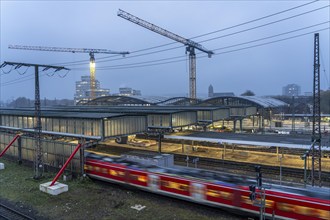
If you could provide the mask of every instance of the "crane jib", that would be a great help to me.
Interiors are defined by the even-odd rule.
[[[144,20],[131,14],[120,9],[119,10],[117,14],[117,15],[125,19],[152,31],[164,36],[181,43],[187,46],[190,46],[195,48],[203,52],[207,53],[210,58],[212,54],[214,54],[213,51],[209,50],[205,48],[200,44],[189,39],[187,39],[169,31],[151,23]]]

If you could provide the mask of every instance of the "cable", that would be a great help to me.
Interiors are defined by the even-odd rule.
[[[0,76],[7,74],[8,74],[12,71],[13,67],[12,65],[11,68],[8,72],[7,72],[2,69],[4,68],[0,68],[2,72],[3,72]]]
[[[318,32],[330,29],[328,28],[323,28],[325,29],[321,29],[298,35],[282,39],[268,42],[251,46],[237,49],[223,52],[219,53],[216,53],[212,56],[215,56],[223,54],[235,52],[247,49],[252,49],[250,48],[258,47],[274,43],[299,37]],[[152,64],[146,65],[139,65],[127,67],[112,67],[101,69],[96,69],[100,71],[102,70],[115,69],[126,69],[143,67],[159,65],[167,64],[172,63],[182,62],[186,60],[187,59],[181,59],[181,60],[165,62]],[[204,56],[198,56],[198,58],[204,58],[209,57],[206,55],[202,55]],[[220,50],[223,48],[216,48],[218,49],[214,49],[214,51]]]
[[[34,73],[31,73],[31,74],[23,76],[23,77],[18,78],[5,82],[1,83],[1,86],[7,86],[20,83],[25,82],[30,80],[34,80]],[[49,73],[45,72],[42,73],[41,72],[39,77],[40,77],[47,76],[45,75],[49,76]],[[69,72],[71,71],[69,70],[68,69],[67,73],[66,73],[62,76],[59,74],[58,74],[60,78],[64,78],[68,73]],[[56,73],[54,72],[52,76]],[[32,78],[28,78],[30,77],[32,76]],[[25,80],[22,80],[23,79]]]
[[[320,48],[321,62],[321,66],[323,66],[323,70],[326,81],[328,85],[328,88],[330,88],[330,85],[329,80],[326,73],[325,64],[323,58],[322,52]]]
[[[218,30],[214,31],[205,34],[199,35],[188,39],[193,39],[212,34],[226,30],[227,30],[241,26],[258,21],[281,14],[286,12],[291,11],[295,9],[303,7],[314,3],[319,1],[317,0],[315,1],[314,1],[297,6],[278,12],[265,16],[255,19],[245,22],[232,26]],[[148,50],[155,49],[161,47],[167,46],[169,45],[176,44],[179,42],[172,42],[174,43],[170,43],[152,47],[138,50],[130,52],[130,54],[132,54]],[[89,60],[83,60],[79,61],[69,62],[58,63],[52,64],[54,65],[76,63],[81,63],[81,65],[90,63],[89,62]],[[101,60],[113,57],[117,55],[110,55],[112,56],[107,56],[98,58],[98,60]],[[128,56],[131,57],[133,56]]]
[[[70,71],[71,70],[67,70],[67,71],[62,77],[58,72],[58,76],[61,78],[65,78]]]
[[[300,37],[317,32],[326,31],[324,30],[329,30],[330,28],[323,28],[325,29],[321,29],[298,35],[282,39],[274,41],[264,43],[247,47],[237,49],[214,54],[214,56],[235,52],[239,51],[253,48],[262,46],[279,42],[291,39]],[[169,62],[158,63],[154,64],[134,66],[130,67],[122,68],[107,68],[110,69],[122,69],[137,68],[149,66],[160,65],[172,63],[181,62],[186,61],[186,59],[182,59],[182,60],[173,61]],[[32,78],[28,79],[19,81],[15,80],[9,81],[5,83],[1,84],[1,86],[6,86],[14,84],[23,82],[34,79],[35,78]],[[204,56],[200,56],[197,58],[205,58],[208,56],[206,55],[202,55]],[[224,48],[218,48],[213,51],[215,51],[223,49]],[[103,70],[108,70],[106,69],[100,69]],[[42,77],[43,75],[39,76]]]
[[[324,22],[309,26],[286,32],[275,35],[262,38],[251,41],[246,42],[228,46],[222,48],[220,49],[225,49],[242,45],[250,43],[259,41],[276,37],[303,30],[321,25],[328,23],[330,22],[328,21],[326,22]],[[104,66],[96,68],[98,70],[103,69],[109,67],[111,68],[116,67],[128,66],[144,64],[150,63],[157,62],[174,59],[181,58],[185,56],[186,55],[181,55],[183,56],[179,56],[161,59],[149,61],[142,62],[136,63],[124,64],[120,65]],[[200,54],[203,52],[199,52],[196,54]],[[78,69],[77,67],[76,70]],[[217,50],[219,50],[218,48]],[[84,69],[83,67],[82,69]]]
[[[18,80],[25,78],[27,78],[34,75],[35,74],[28,74],[30,75],[26,75],[22,77],[18,78],[5,82],[2,83],[1,86],[5,86],[21,82]],[[28,80],[34,79],[34,76],[33,78],[29,78]],[[20,80],[23,81],[28,81],[26,80]]]
[[[254,27],[239,31],[224,35],[201,41],[198,43],[201,43],[209,41],[226,37],[238,34],[256,29],[267,26],[273,24],[283,21],[287,20],[300,16],[313,12],[319,10],[320,10],[330,6],[329,5],[313,10],[309,11],[299,14],[282,19]],[[102,61],[98,61],[98,63],[107,62],[112,61],[125,59],[143,56],[153,54],[170,50],[185,47],[181,45],[182,46],[173,47],[171,48],[158,51],[132,56],[125,58],[120,58]],[[81,65],[83,64],[71,64],[73,65],[69,65],[67,66]]]
[[[24,75],[30,67],[28,67],[30,66],[26,67],[26,69],[23,73],[19,72],[19,70],[15,68],[16,72],[20,75]]]

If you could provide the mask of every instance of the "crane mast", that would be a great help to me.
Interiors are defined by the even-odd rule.
[[[129,21],[152,31],[159,34],[164,36],[181,43],[185,45],[186,47],[186,54],[188,51],[189,55],[189,97],[192,99],[196,99],[196,59],[195,48],[203,52],[207,53],[209,58],[214,54],[212,50],[208,50],[205,48],[200,44],[189,39],[187,39],[155,25],[131,14],[120,9],[119,10],[117,14],[117,15]]]
[[[59,52],[83,53],[89,53],[90,59],[90,98],[93,99],[95,98],[95,90],[96,86],[95,77],[95,58],[94,54],[98,53],[109,54],[119,54],[124,56],[125,55],[130,53],[126,51],[125,52],[121,52],[104,49],[98,49],[78,48],[72,48],[54,47],[34,46],[14,45],[9,45],[8,48],[11,49],[32,50],[44,51]]]

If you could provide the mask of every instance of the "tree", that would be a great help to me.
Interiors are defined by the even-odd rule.
[[[240,95],[242,96],[255,96],[255,93],[250,90],[249,90],[245,91],[245,92]]]

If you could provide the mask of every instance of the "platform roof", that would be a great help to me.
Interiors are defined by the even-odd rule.
[[[299,149],[310,149],[311,145],[311,139],[310,135],[280,135],[254,134],[243,134],[231,133],[209,132],[200,132],[192,134],[183,136],[167,135],[163,138],[181,140],[201,141],[224,144],[222,143],[233,144],[244,145],[276,147],[301,148]],[[330,150],[330,146],[328,141],[326,139],[330,137],[324,137],[323,146]]]
[[[92,119],[96,119],[107,118],[125,116],[125,114],[115,113],[105,113],[85,112],[65,111],[52,111],[49,110],[45,111],[41,111],[41,117],[45,117],[64,118],[77,118]],[[0,116],[1,114],[6,115],[10,115],[29,116],[34,116],[34,110],[30,109],[1,109],[0,112]]]
[[[246,96],[225,96],[213,97],[204,99],[200,98],[196,99],[192,99],[185,97],[174,97],[152,96],[106,96],[104,97],[100,97],[90,101],[83,105],[106,106],[162,106],[174,105],[177,106],[195,106],[216,103],[223,103],[220,105],[225,105],[229,106],[234,104],[237,105],[237,104],[255,106],[266,108],[274,108],[284,106],[288,104],[274,98],[268,97]]]

